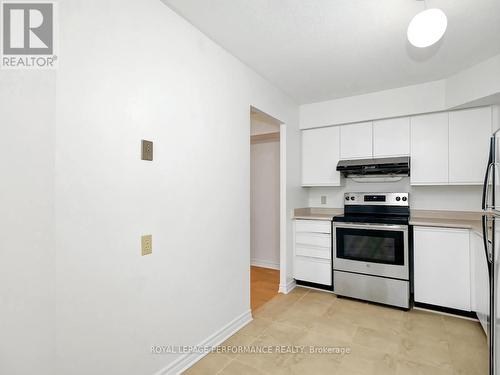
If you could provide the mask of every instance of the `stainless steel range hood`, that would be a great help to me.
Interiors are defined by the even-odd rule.
[[[342,160],[338,162],[336,170],[342,173],[346,177],[398,177],[396,176],[403,177],[410,176],[410,157],[392,157],[390,158],[358,159],[359,160]]]

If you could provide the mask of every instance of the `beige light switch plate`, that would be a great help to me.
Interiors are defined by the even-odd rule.
[[[153,160],[153,142],[145,140],[142,140],[141,143],[142,147],[142,151],[141,156],[142,160],[151,161]]]
[[[145,235],[141,237],[141,252],[142,256],[148,255],[152,253],[152,235]]]

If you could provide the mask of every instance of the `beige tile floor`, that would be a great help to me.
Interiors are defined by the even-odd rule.
[[[343,298],[338,298],[333,294],[297,287],[290,294],[277,296],[255,312],[253,321],[221,345],[248,345],[257,346],[280,345],[344,347],[350,349],[350,354],[318,354],[300,353],[278,354],[230,354],[211,353],[188,370],[184,374],[231,375],[258,374],[288,374],[307,375],[311,374],[354,375],[487,375],[487,347],[486,336],[477,322],[417,310],[403,311]]]

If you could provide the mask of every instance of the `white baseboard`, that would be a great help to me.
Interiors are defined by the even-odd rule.
[[[199,344],[200,347],[211,346],[215,346],[219,345],[235,333],[252,321],[252,317],[251,310],[248,311],[239,316],[218,331],[216,332]],[[155,375],[178,375],[193,365],[209,353],[191,353],[189,354],[184,354],[166,367],[155,373]]]
[[[260,259],[254,259],[251,259],[251,265],[254,266],[272,269],[279,270],[280,270],[280,264],[278,263],[273,262]]]
[[[287,294],[293,290],[297,285],[295,280],[291,280],[286,283],[288,284],[280,284],[279,289],[279,293]]]

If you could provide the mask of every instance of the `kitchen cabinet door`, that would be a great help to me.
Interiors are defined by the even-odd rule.
[[[422,227],[414,227],[414,290],[415,302],[467,311],[471,311],[471,296],[469,230],[465,229],[457,229]]]
[[[484,175],[488,158],[489,144],[489,139],[492,132],[492,112],[491,107],[483,107],[464,110],[449,112],[449,180],[450,184],[460,184],[467,185],[474,184],[481,185]]]
[[[372,131],[372,122],[365,122],[356,124],[342,125],[340,128],[340,155],[341,159],[357,159],[372,158],[373,152],[372,148],[373,144]]]
[[[448,113],[431,114],[411,117],[411,164],[410,179],[412,185],[441,185],[448,184]]]
[[[296,255],[294,261],[294,278],[297,280],[328,286],[332,285],[332,276],[331,261],[323,259],[311,257],[307,257],[301,256]]]
[[[403,118],[398,118],[374,121],[373,124],[373,157],[381,157],[408,156],[410,153],[410,121],[409,117],[401,117]]]
[[[341,182],[341,178],[340,173],[336,171],[336,167],[339,160],[340,146],[340,130],[338,126],[336,127],[329,127],[305,130],[302,131],[302,186],[340,186]]]
[[[482,236],[476,232],[472,232],[470,240],[471,244],[471,282],[472,308],[476,313],[484,331],[487,332],[487,321],[489,313],[489,288],[488,269]]]

